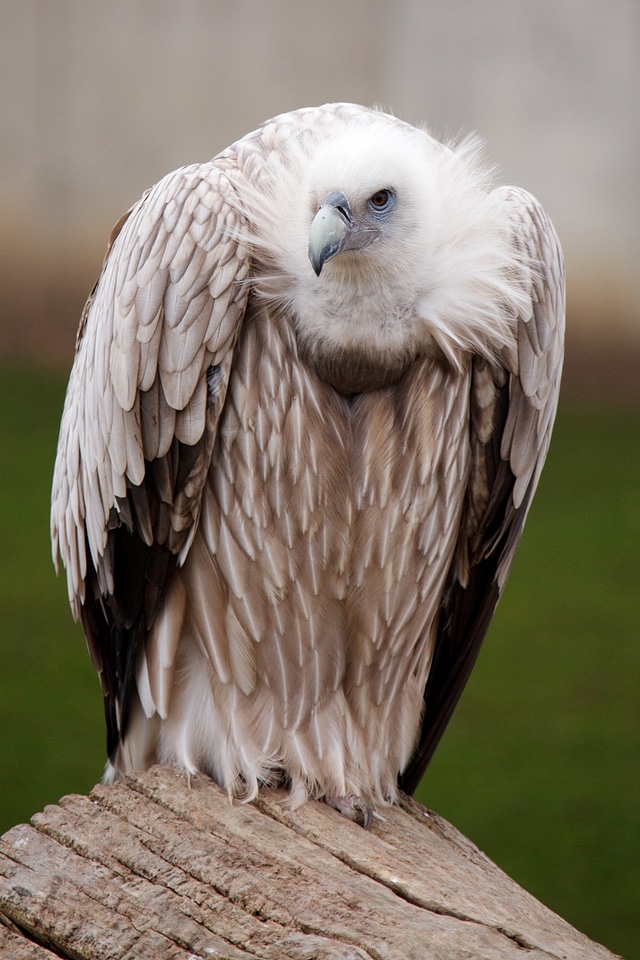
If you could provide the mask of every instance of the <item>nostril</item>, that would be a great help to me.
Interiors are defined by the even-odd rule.
[[[330,206],[336,210],[347,224],[353,224],[353,213],[347,197],[341,190],[334,190],[327,195],[321,203],[321,207]]]

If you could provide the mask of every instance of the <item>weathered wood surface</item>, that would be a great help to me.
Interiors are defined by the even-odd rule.
[[[230,804],[225,794],[206,778],[187,780],[172,769],[158,767],[114,786],[97,786],[89,797],[69,796],[34,817],[31,825],[14,826],[0,841],[0,954],[16,960],[51,960],[59,956],[85,960],[166,960],[278,958],[301,960],[432,960],[524,960],[606,960],[614,955],[586,938],[520,888],[449,824],[408,798],[365,831],[322,804],[313,802],[293,813],[282,807],[282,792],[265,792],[254,805]]]

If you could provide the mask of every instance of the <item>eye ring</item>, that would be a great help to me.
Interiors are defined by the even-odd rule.
[[[393,192],[387,188],[382,188],[371,195],[368,202],[370,207],[373,211],[378,213],[387,211],[392,205],[394,198]]]

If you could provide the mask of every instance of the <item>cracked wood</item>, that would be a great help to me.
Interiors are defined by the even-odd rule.
[[[174,770],[157,767],[125,782],[95,788],[89,797],[69,796],[34,817],[31,825],[14,826],[0,841],[0,954],[21,960],[47,960],[56,956],[79,960],[205,958],[291,958],[295,960],[461,960],[472,957],[493,960],[546,960],[612,960],[612,953],[590,941],[520,888],[451,825],[407,797],[366,832],[320,802],[310,802],[294,813],[285,809],[282,791],[263,791],[255,805],[232,804],[214,783],[202,777],[188,781]]]

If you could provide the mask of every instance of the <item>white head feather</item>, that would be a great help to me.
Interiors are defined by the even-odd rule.
[[[491,176],[481,158],[481,142],[471,138],[449,148],[422,131],[385,114],[373,111],[354,117],[338,117],[334,126],[319,139],[306,136],[291,140],[281,153],[273,152],[248,207],[254,231],[253,242],[264,268],[256,288],[265,296],[283,302],[291,309],[299,339],[317,355],[361,348],[378,355],[381,362],[430,354],[444,356],[453,367],[460,369],[469,353],[479,353],[491,361],[513,346],[515,315],[530,311],[530,267],[516,245],[505,202],[491,190]],[[336,189],[344,192],[357,218],[370,197],[381,189],[392,189],[398,202],[381,227],[377,240],[363,249],[344,251],[330,260],[317,278],[307,257],[310,226],[325,196]]]

